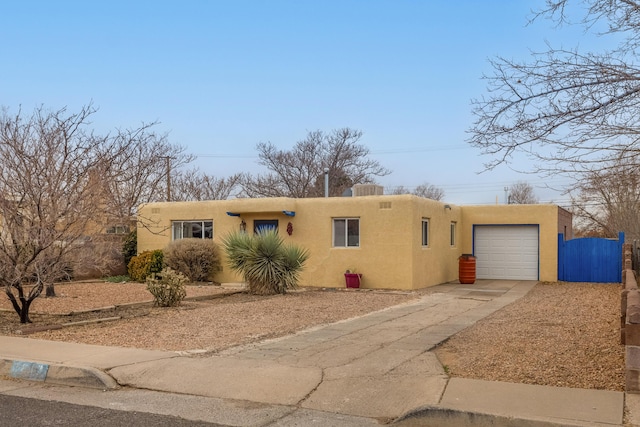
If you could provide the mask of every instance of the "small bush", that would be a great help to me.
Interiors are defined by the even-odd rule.
[[[145,282],[147,277],[155,273],[159,273],[163,267],[163,254],[162,250],[156,250],[152,251],[146,251],[132,258],[128,265],[128,272],[131,279],[138,282]]]
[[[218,246],[212,240],[191,238],[189,239],[182,239],[171,242],[164,250],[164,262],[166,266],[182,273],[189,278],[192,282],[213,280],[213,275],[222,270]]]
[[[171,307],[178,306],[186,296],[186,288],[185,286],[189,279],[181,273],[175,271],[170,268],[165,268],[158,274],[154,274],[146,279],[147,289],[153,296],[156,305],[162,307]]]

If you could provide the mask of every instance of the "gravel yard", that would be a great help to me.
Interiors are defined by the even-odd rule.
[[[184,302],[179,308],[158,308],[148,304],[111,308],[95,312],[81,311],[152,299],[142,283],[99,283],[58,284],[56,298],[37,298],[32,307],[32,326],[20,325],[6,298],[0,298],[0,333],[6,335],[21,332],[35,338],[107,345],[178,351],[193,350],[217,351],[236,345],[288,334],[310,327],[354,317],[412,300],[434,290],[429,289],[417,292],[393,292],[358,290],[302,290],[282,296],[256,297],[215,286],[188,286],[188,297],[207,296],[218,298]],[[450,375],[471,378],[570,387],[615,390],[624,390],[624,348],[619,343],[619,305],[620,285],[611,284],[539,283],[527,296],[495,313],[453,337],[437,349],[436,353]],[[35,329],[48,325],[101,318],[118,318],[122,319],[31,333]]]
[[[540,283],[523,298],[488,317],[453,337],[437,349],[436,353],[449,375],[459,377],[564,387],[613,390],[624,391],[624,346],[620,345],[620,330],[619,325],[621,285],[613,284],[562,283],[558,284]]]
[[[30,337],[92,344],[178,351],[197,350],[217,351],[235,345],[288,334],[313,326],[344,320],[412,300],[419,297],[417,293],[334,290],[301,290],[282,295],[259,297],[215,286],[187,287],[187,297],[217,294],[218,298],[183,302],[178,308],[160,308],[147,305],[69,316],[50,316],[51,313],[64,314],[69,312],[151,299],[144,284],[83,283],[56,286],[59,298],[38,298],[33,305],[32,326],[20,325],[16,313],[10,311],[0,312],[0,333],[29,332],[46,324],[122,316],[123,320],[30,333]],[[0,309],[10,309],[10,304],[3,300]]]

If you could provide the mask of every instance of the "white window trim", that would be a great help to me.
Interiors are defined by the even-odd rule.
[[[205,223],[211,223],[211,240],[214,236],[214,221],[210,219],[204,219],[202,220],[196,219],[192,220],[171,220],[171,239],[172,241],[184,239],[189,237],[184,237],[182,233],[183,228],[181,224],[188,223],[200,223],[203,231],[201,239],[210,239],[207,237],[205,237],[204,229],[205,227]],[[180,236],[176,239],[175,226],[179,223],[180,225]]]
[[[332,247],[337,248],[359,248],[361,235],[360,230],[360,217],[339,217],[337,218],[332,218]],[[349,229],[348,222],[351,221],[358,221],[358,245],[349,245],[348,233]],[[344,237],[345,245],[336,245],[336,231],[335,227],[336,221],[341,221],[345,221],[345,233]]]

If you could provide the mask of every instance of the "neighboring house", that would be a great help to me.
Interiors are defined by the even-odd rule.
[[[558,272],[558,233],[565,233],[571,239],[571,214],[556,205],[511,205],[457,206],[411,195],[373,195],[369,196],[293,199],[289,198],[272,198],[152,203],[139,207],[138,252],[164,248],[170,241],[183,238],[210,238],[219,243],[228,232],[240,229],[252,232],[263,227],[276,227],[285,240],[309,249],[310,257],[301,276],[302,286],[327,287],[345,287],[343,273],[348,269],[363,274],[362,287],[382,289],[418,289],[456,280],[458,276],[458,258],[463,254],[474,254],[477,258],[477,278],[556,281]],[[215,279],[221,282],[235,282],[243,280],[224,264],[224,270]]]

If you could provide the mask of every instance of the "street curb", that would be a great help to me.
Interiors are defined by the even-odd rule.
[[[101,370],[91,367],[84,367],[50,364],[28,361],[20,361],[4,359],[0,359],[0,377],[6,377],[14,379],[46,383],[47,384],[72,386],[106,390],[113,390],[120,387],[113,378]]]
[[[411,411],[398,418],[391,423],[392,426],[405,427],[440,427],[444,425],[454,425],[457,427],[560,427],[594,425],[564,420],[557,422],[549,420],[540,420],[519,418],[497,415],[479,413],[432,406],[426,406]]]

